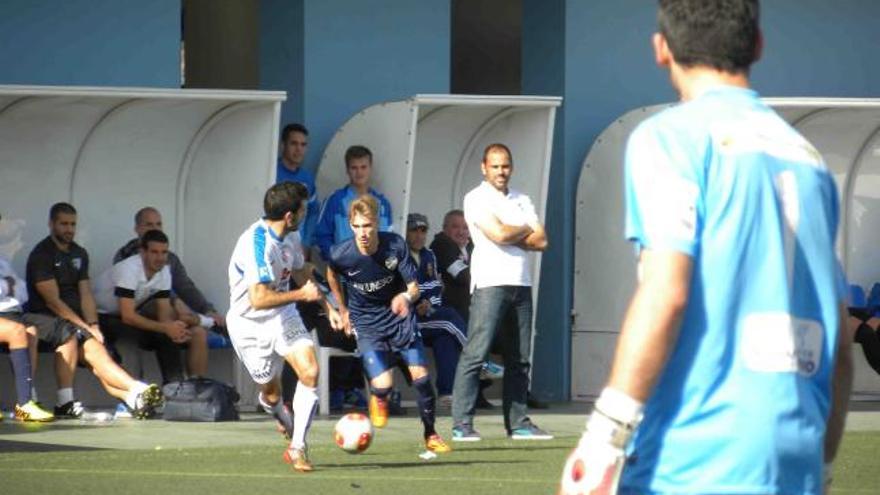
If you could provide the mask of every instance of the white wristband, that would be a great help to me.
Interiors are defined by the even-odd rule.
[[[215,320],[212,318],[202,314],[197,314],[198,317],[200,321],[200,326],[205,327],[203,328],[209,329],[215,325]]]
[[[406,298],[409,303],[411,304],[413,301],[413,299],[411,295],[407,292],[404,292],[400,294],[402,294],[404,298]]]

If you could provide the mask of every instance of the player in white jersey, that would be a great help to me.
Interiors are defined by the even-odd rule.
[[[836,184],[817,151],[749,88],[748,70],[762,49],[758,0],[660,0],[659,31],[653,38],[656,62],[667,68],[683,103],[647,119],[632,133],[626,150],[626,236],[639,250],[639,283],[624,319],[608,384],[598,399],[581,441],[564,466],[561,493],[612,494],[636,494],[783,494],[820,495],[827,492],[827,471],[839,445],[852,381],[851,332],[845,324],[843,276],[834,249],[839,216]]]
[[[264,197],[264,217],[253,224],[239,237],[229,264],[230,308],[227,314],[227,326],[234,349],[254,381],[261,386],[260,402],[266,411],[274,416],[291,442],[283,457],[297,472],[313,471],[307,452],[306,438],[317,404],[316,384],[319,371],[312,339],[299,316],[294,303],[300,301],[312,302],[322,300],[323,296],[310,277],[296,230],[306,211],[307,190],[301,183],[281,182],[269,188]],[[280,373],[285,360],[293,368],[299,379],[293,400],[293,415],[283,406]],[[329,316],[338,318],[333,307],[325,304]],[[289,290],[292,276],[300,289]]]

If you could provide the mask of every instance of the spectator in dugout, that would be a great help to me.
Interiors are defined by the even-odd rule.
[[[392,231],[393,223],[391,205],[385,196],[371,187],[373,166],[373,154],[368,147],[361,145],[352,145],[345,151],[344,160],[349,183],[333,192],[323,203],[314,232],[314,244],[319,248],[322,259],[329,259],[330,248],[334,245],[352,238],[353,234],[349,224],[348,210],[351,203],[361,195],[368,194],[375,198],[379,206],[379,231],[384,232]],[[358,407],[365,402],[359,387],[354,387],[342,392],[337,389],[331,392],[331,406],[335,408],[341,400]],[[342,373],[349,373],[355,377],[354,382],[358,382],[362,372],[357,360],[338,358],[331,368],[331,376],[338,376]],[[321,344],[349,350],[353,344],[352,339],[340,338],[323,338]],[[400,415],[406,413],[400,405],[400,392],[395,390],[391,395],[390,410],[391,415]],[[408,378],[408,371],[401,365],[402,372]],[[344,383],[348,381],[334,379],[336,383]],[[304,315],[311,311],[304,307]]]
[[[200,326],[209,329],[215,326],[225,327],[225,316],[217,312],[212,303],[208,301],[188,274],[180,258],[173,251],[168,251],[167,255],[171,278],[172,297],[171,301],[173,310],[179,314],[178,318],[184,320],[191,319],[188,313],[195,312]],[[118,263],[125,259],[138,254],[142,238],[145,233],[151,230],[163,231],[163,226],[161,214],[156,208],[148,206],[138,210],[134,218],[134,230],[137,235],[117,251],[113,258],[113,264]],[[141,312],[155,319],[155,307],[149,303]]]
[[[74,242],[77,223],[77,211],[69,203],[56,203],[50,210],[50,235],[34,247],[27,260],[27,293],[18,295],[15,300],[5,299],[5,309],[0,318],[25,325],[38,340],[56,353],[57,401],[53,416],[60,418],[79,418],[84,411],[81,403],[74,398],[73,383],[77,365],[81,360],[93,372],[107,392],[121,401],[140,418],[148,417],[161,402],[161,392],[157,385],[148,385],[134,379],[113,360],[104,345],[104,336],[98,323],[95,300],[92,295],[88,272],[89,258],[86,250]],[[23,312],[22,306],[30,296],[29,312]],[[31,348],[36,350],[36,341],[31,341]],[[32,362],[36,365],[35,353]]]
[[[425,246],[429,224],[426,216],[419,213],[410,213],[407,219],[406,241],[417,270],[416,277],[419,288],[419,297],[414,303],[418,329],[426,345],[432,348],[437,370],[436,386],[438,397],[438,407],[451,408],[453,383],[460,353],[467,340],[467,324],[455,308],[443,304],[443,285],[440,279],[436,257],[432,251]]]
[[[186,349],[188,376],[206,376],[208,361],[207,332],[201,325],[199,317],[191,313],[175,313],[171,304],[172,276],[168,261],[168,238],[161,230],[149,230],[141,236],[139,252],[117,263],[105,271],[97,280],[95,290],[100,323],[112,341],[127,340],[135,343],[142,349],[156,351],[164,383],[181,380],[184,376],[180,350]],[[142,310],[148,302],[155,305],[155,315],[147,315]]]
[[[366,146],[354,145],[347,149],[344,157],[349,184],[333,192],[324,202],[319,216],[314,239],[319,248],[323,259],[329,259],[330,248],[334,245],[353,237],[348,218],[348,209],[350,204],[361,195],[368,194],[374,197],[379,205],[379,231],[384,232],[389,232],[393,230],[392,212],[390,203],[385,196],[371,187],[371,178],[373,163],[373,154]]]

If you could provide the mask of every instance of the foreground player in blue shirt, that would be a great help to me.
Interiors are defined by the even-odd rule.
[[[405,360],[418,395],[417,402],[424,429],[425,448],[434,452],[447,452],[452,450],[435,431],[435,392],[427,371],[423,345],[411,306],[419,295],[415,266],[408,253],[408,248],[403,238],[393,233],[379,232],[379,205],[372,195],[364,195],[351,202],[348,215],[350,226],[355,238],[336,244],[331,248],[327,272],[328,283],[339,304],[339,319],[331,314],[331,323],[336,330],[342,329],[348,334],[355,333],[365,369],[370,379],[371,393],[369,408],[372,424],[380,428],[386,426],[388,414],[387,398],[393,384],[391,371],[397,354]],[[342,292],[343,282],[347,291]]]
[[[608,385],[600,395],[580,443],[563,468],[562,493],[613,493],[620,475],[620,493],[761,494],[821,495],[826,490],[822,464],[832,462],[840,440],[852,381],[851,340],[843,318],[843,278],[833,249],[839,220],[836,184],[817,151],[749,89],[748,70],[761,51],[757,0],[660,0],[659,29],[653,40],[657,63],[670,69],[672,83],[683,103],[646,120],[631,134],[626,153],[626,236],[638,247],[640,280],[622,327]]]

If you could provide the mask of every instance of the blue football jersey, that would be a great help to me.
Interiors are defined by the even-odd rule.
[[[834,250],[839,211],[836,185],[817,150],[750,90],[719,86],[691,101],[665,111],[643,122],[633,133],[626,147],[626,237],[642,249],[683,252],[694,259],[689,298],[676,344],[645,409],[645,418],[636,434],[622,480],[623,492],[752,493],[822,493],[823,440],[831,404],[830,390],[838,330],[838,305],[842,299],[842,274]]]
[[[331,247],[329,265],[337,274],[347,290],[346,295],[350,318],[360,336],[365,333],[383,335],[396,331],[402,320],[390,310],[391,301],[398,294],[406,290],[406,285],[416,280],[416,268],[404,239],[397,234],[384,232],[378,232],[379,242],[376,252],[370,255],[361,254],[353,238],[337,244]],[[412,311],[407,318],[412,319]]]

